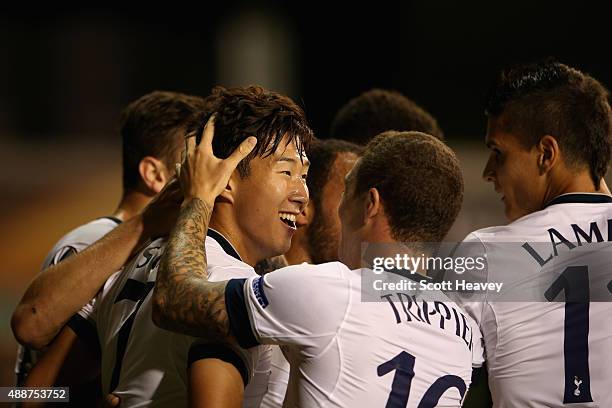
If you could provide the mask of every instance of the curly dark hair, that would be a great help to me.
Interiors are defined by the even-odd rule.
[[[526,148],[534,147],[544,135],[554,136],[567,159],[568,165],[576,169],[589,168],[592,179],[597,190],[608,168],[611,152],[611,137],[612,129],[611,110],[608,100],[608,90],[594,78],[573,68],[549,58],[539,62],[515,66],[502,71],[487,95],[486,104],[486,114],[490,117],[504,117],[502,123],[506,131],[516,134]]]
[[[313,132],[308,124],[303,110],[288,97],[275,92],[269,91],[259,86],[225,88],[217,85],[206,99],[208,110],[198,122],[197,134],[200,135],[203,127],[211,114],[215,112],[215,136],[213,142],[213,151],[217,157],[226,158],[249,136],[255,136],[258,140],[256,147],[237,167],[241,177],[246,178],[249,173],[249,163],[255,157],[265,157],[274,153],[287,135],[286,145],[294,141],[301,155],[308,147],[313,137]]]
[[[445,139],[443,133],[434,117],[413,101],[397,91],[378,89],[372,89],[350,100],[336,114],[331,125],[330,138],[342,139],[364,145],[375,136],[387,130],[406,131],[418,131],[432,135],[441,140]]]
[[[391,228],[393,239],[403,242],[439,242],[446,236],[460,211],[463,199],[464,182],[459,162],[453,151],[438,139],[420,132],[407,132],[387,131],[377,136],[366,146],[366,150],[356,169],[355,195],[363,194],[373,187],[379,191],[380,197]]]
[[[122,179],[124,191],[134,190],[140,181],[139,164],[144,157],[151,156],[158,158],[170,169],[174,168],[174,159],[178,150],[184,148],[184,134],[190,120],[196,115],[200,116],[205,109],[205,101],[201,97],[166,91],[153,91],[132,102],[123,110],[120,122],[120,129],[123,151],[122,155],[123,173]]]

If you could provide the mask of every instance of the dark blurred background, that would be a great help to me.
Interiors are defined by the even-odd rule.
[[[437,118],[450,144],[461,157],[466,179],[466,205],[448,239],[459,240],[470,230],[504,222],[500,200],[479,177],[487,155],[482,142],[484,134],[483,97],[497,71],[508,64],[553,56],[594,76],[612,87],[612,61],[608,55],[609,27],[603,3],[575,2],[468,2],[420,0],[386,4],[379,2],[310,5],[306,2],[229,2],[188,6],[176,4],[64,9],[27,5],[0,8],[0,211],[0,260],[0,385],[11,385],[15,347],[9,325],[11,311],[55,240],[78,224],[112,212],[120,196],[120,142],[117,130],[120,111],[127,103],[152,90],[159,89],[206,95],[214,84],[233,85],[258,84],[287,94],[303,105],[317,135],[325,139],[333,114],[349,99],[373,87],[395,89],[415,100]]]

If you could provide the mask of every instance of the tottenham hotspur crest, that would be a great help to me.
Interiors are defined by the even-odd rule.
[[[581,380],[576,376],[575,375],[574,384],[576,385],[576,389],[574,390],[574,394],[575,396],[579,396],[581,392],[579,388],[583,381]]]

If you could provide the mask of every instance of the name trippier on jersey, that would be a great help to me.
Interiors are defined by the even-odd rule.
[[[404,322],[418,322],[430,325],[453,333],[464,341],[469,350],[472,350],[473,342],[472,343],[473,336],[472,329],[466,317],[460,309],[454,307],[452,303],[437,301],[428,301],[417,299],[414,295],[410,296],[404,293],[398,292],[399,293],[382,295],[381,298],[386,300],[390,306],[397,324]]]
[[[459,280],[447,280],[439,282],[433,282],[424,279],[417,281],[407,279],[403,279],[397,282],[386,282],[382,280],[373,280],[373,289],[377,291],[414,291],[418,290],[423,291],[460,291],[487,292],[487,291],[500,293],[503,286],[503,282],[473,282],[463,279]]]

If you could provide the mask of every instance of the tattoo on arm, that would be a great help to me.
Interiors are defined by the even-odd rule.
[[[204,242],[210,219],[212,208],[200,199],[194,198],[182,208],[176,224],[171,234],[159,268],[154,295],[154,321],[160,326],[166,329],[186,334],[223,342],[230,340],[229,322],[225,304],[225,292],[226,282],[208,282],[207,263]]]

